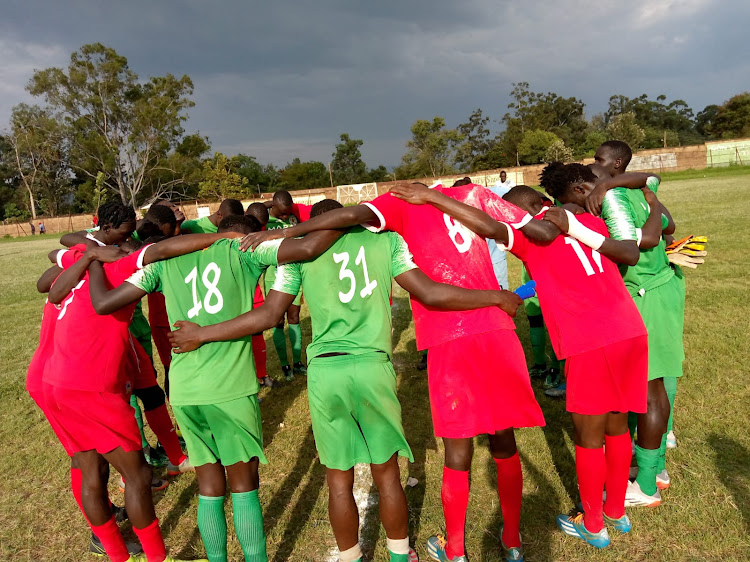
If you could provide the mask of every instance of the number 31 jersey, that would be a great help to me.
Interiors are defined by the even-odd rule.
[[[412,260],[408,247],[400,235],[392,232],[376,234],[359,227],[351,229],[323,254],[312,261],[286,264],[278,268],[273,290],[296,296],[302,287],[311,313],[313,340],[307,349],[308,360],[325,353],[348,353],[354,355],[380,351],[392,356],[391,333],[392,320],[389,300],[393,278],[417,267]]]
[[[150,264],[126,281],[149,293],[157,291],[163,292],[170,326],[179,320],[192,321],[202,326],[215,324],[232,319],[252,309],[255,289],[259,278],[267,266],[277,264],[277,253],[281,240],[263,243],[253,252],[240,252],[238,240],[223,239],[216,242],[205,250]],[[173,355],[170,371],[170,402],[174,405],[192,405],[215,404],[257,393],[258,387],[251,345],[251,335],[237,340],[209,343],[191,352]]]
[[[486,240],[431,205],[412,205],[388,193],[364,204],[373,210],[379,220],[372,228],[379,230],[391,230],[402,235],[411,249],[417,266],[433,280],[469,289],[496,290],[500,288],[494,273]],[[445,311],[425,306],[413,298],[412,305],[418,349],[426,349],[458,338],[501,329],[516,330],[513,321],[505,312],[496,307],[465,311]],[[481,186],[470,184],[452,188],[435,187],[444,195],[481,209],[497,220],[523,227],[531,218],[527,213]]]

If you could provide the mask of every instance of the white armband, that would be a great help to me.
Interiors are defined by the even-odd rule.
[[[578,221],[574,214],[567,210],[565,210],[568,219],[569,229],[567,234],[581,242],[594,250],[598,250],[603,244],[606,239],[605,236],[588,228]]]

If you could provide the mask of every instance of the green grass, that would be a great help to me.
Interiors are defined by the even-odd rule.
[[[629,510],[635,527],[631,535],[614,535],[611,547],[599,552],[560,534],[553,517],[569,510],[577,499],[571,425],[562,402],[549,400],[536,388],[548,427],[517,432],[524,468],[523,540],[528,560],[672,561],[677,560],[750,560],[750,438],[748,432],[750,394],[747,376],[750,309],[741,240],[750,235],[744,177],[724,176],[664,182],[659,194],[678,222],[678,235],[705,234],[710,238],[707,264],[686,273],[688,287],[685,338],[687,353],[685,375],[678,385],[675,427],[680,447],[668,453],[668,466],[673,482],[661,507],[653,510]],[[45,268],[46,253],[55,247],[54,241],[34,238],[0,246],[0,302],[4,324],[0,340],[0,399],[3,415],[0,437],[3,449],[4,476],[0,481],[0,560],[85,560],[88,531],[69,491],[68,461],[40,412],[24,391],[25,370],[36,344],[43,298],[35,292],[34,282]],[[261,492],[271,561],[325,560],[334,542],[327,516],[327,490],[311,435],[304,377],[296,379],[291,385],[262,392],[263,428],[269,465],[261,468]],[[419,358],[405,293],[395,290],[394,349],[406,433],[415,453],[415,464],[402,463],[402,477],[414,476],[420,484],[406,490],[411,512],[410,533],[424,561],[424,540],[443,526],[440,498],[442,446],[432,435],[425,374],[414,369]],[[495,469],[486,448],[486,439],[477,438],[466,537],[470,560],[498,561],[497,534],[501,521],[495,482]],[[196,525],[197,489],[193,475],[183,475],[155,499],[166,540],[174,555],[188,557],[204,553]],[[387,560],[384,536],[378,525],[376,508],[369,509],[363,545],[375,560]],[[517,320],[519,336],[528,350],[528,326],[522,312]],[[269,370],[276,375],[279,369],[269,334]],[[230,560],[241,560],[241,552],[235,538],[230,536]],[[518,261],[509,258],[512,284],[520,284]],[[310,337],[310,322],[305,312],[302,323],[306,343]],[[113,501],[122,505],[122,495],[112,486]]]

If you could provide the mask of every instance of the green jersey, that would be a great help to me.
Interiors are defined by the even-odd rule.
[[[149,356],[153,356],[153,351],[151,339],[151,329],[149,324],[143,313],[141,300],[136,305],[129,329],[131,334],[143,347]]]
[[[272,230],[288,228],[292,226],[291,222],[279,219],[270,215],[269,216],[269,220],[266,226],[266,230]],[[264,292],[267,293],[273,286],[276,275],[276,267],[270,267],[265,271],[264,280]]]
[[[605,221],[611,237],[617,240],[633,240],[640,241],[640,229],[645,225],[650,213],[650,209],[641,190],[637,189],[616,188],[609,191],[605,197],[602,207],[602,217]],[[673,274],[665,251],[666,243],[662,238],[660,242],[656,247],[648,249],[641,249],[638,263],[634,266],[619,266],[626,286],[633,296],[644,288],[651,288],[669,280]],[[666,227],[668,219],[662,215],[662,228]]]
[[[164,293],[170,325],[179,320],[187,320],[202,325],[209,325],[232,319],[252,309],[254,293],[259,277],[267,266],[277,264],[277,253],[281,240],[263,243],[253,252],[239,251],[239,240],[222,239],[205,250],[150,264],[129,278],[128,282],[147,292],[160,291]],[[257,393],[258,389],[251,344],[251,335],[237,340],[209,343],[191,352],[173,355],[170,371],[170,401],[174,406],[216,404]]]
[[[361,227],[354,227],[322,255],[312,261],[291,263],[279,267],[273,290],[296,296],[301,287],[307,296],[312,323],[313,340],[307,349],[308,359],[327,353],[345,353],[357,355],[380,351],[392,356],[390,295],[393,278],[417,267],[413,261],[407,245],[401,236],[393,232],[375,234]]]
[[[205,217],[197,219],[189,220],[182,223],[180,231],[184,233],[215,233],[218,231],[218,227],[211,222],[208,217]]]

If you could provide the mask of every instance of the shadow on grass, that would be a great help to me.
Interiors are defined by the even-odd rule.
[[[720,480],[733,496],[734,503],[739,511],[746,529],[750,534],[750,451],[743,445],[737,441],[714,433],[709,436],[707,441],[714,453],[714,460]]]
[[[568,495],[571,506],[576,505],[579,501],[576,475],[575,458],[568,445],[567,440],[573,441],[572,424],[569,413],[565,409],[565,400],[546,397],[542,391],[535,389],[535,393],[544,413],[546,424],[543,431],[556,472],[563,484]]]
[[[169,536],[184,514],[189,508],[192,501],[197,497],[198,491],[198,481],[192,474],[193,480],[188,487],[183,490],[166,516],[160,520],[160,526],[165,539]],[[156,503],[161,500],[161,495],[158,500]]]

